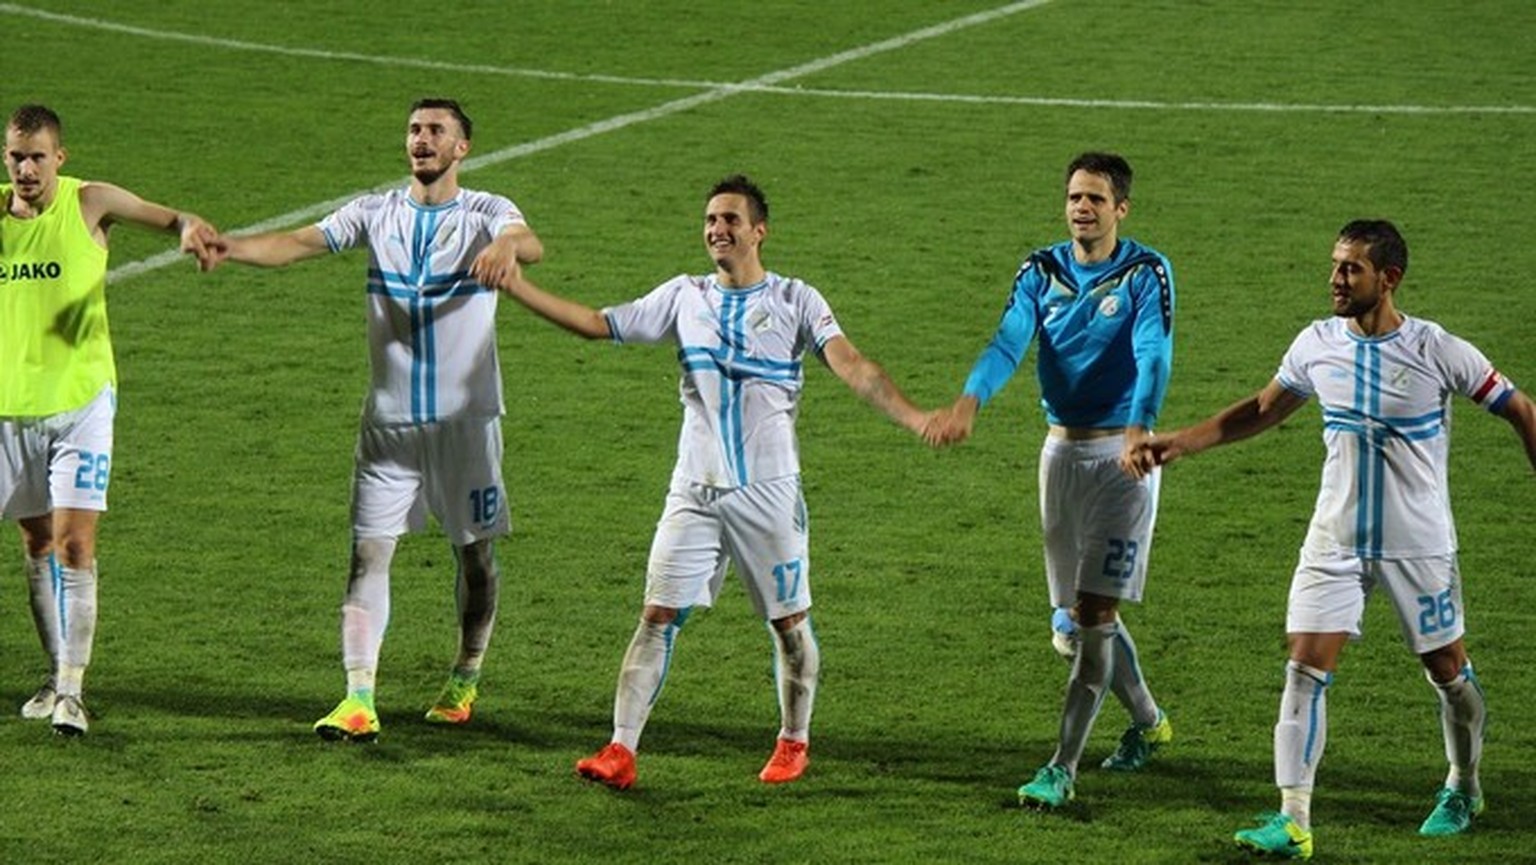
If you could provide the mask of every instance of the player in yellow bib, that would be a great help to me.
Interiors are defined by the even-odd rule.
[[[41,641],[54,666],[48,681],[20,710],[25,718],[50,719],[56,732],[79,736],[89,727],[81,696],[84,671],[90,660],[96,617],[95,529],[106,502],[110,476],[116,379],[105,305],[108,231],[120,221],[180,235],[182,249],[195,255],[205,270],[213,263],[208,245],[218,232],[198,216],[151,203],[117,186],[58,175],[66,157],[58,115],[42,105],[26,105],[13,112],[6,127],[4,159],[10,183],[0,184],[5,209],[0,218],[0,516],[18,521],[25,549],[32,610]]]

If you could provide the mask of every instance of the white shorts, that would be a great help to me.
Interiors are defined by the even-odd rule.
[[[1348,555],[1314,553],[1303,550],[1291,583],[1286,626],[1287,633],[1347,633],[1357,639],[1363,634],[1363,616],[1367,598],[1378,585],[1386,592],[1397,614],[1405,642],[1416,655],[1446,646],[1465,635],[1461,582],[1456,556],[1403,559],[1362,559]]]
[[[110,476],[116,401],[114,388],[108,384],[90,403],[76,410],[38,418],[0,418],[0,517],[23,520],[44,515],[60,508],[105,512]]]
[[[357,445],[352,508],[354,537],[363,538],[394,537],[425,528],[428,511],[439,520],[452,545],[459,546],[507,534],[511,528],[501,468],[503,444],[499,417],[487,418],[459,418],[430,424],[378,426],[363,422]]]
[[[729,563],[734,563],[758,616],[773,621],[810,608],[807,513],[798,474],[732,489],[710,487],[674,479],[653,540],[647,575],[645,604],[680,609],[714,605]]]
[[[1142,599],[1157,510],[1160,468],[1138,480],[1123,473],[1118,462],[1125,443],[1123,436],[1074,441],[1047,436],[1042,448],[1039,466],[1039,489],[1043,545],[1051,605],[1059,607],[1074,604],[1080,591],[1137,602]]]

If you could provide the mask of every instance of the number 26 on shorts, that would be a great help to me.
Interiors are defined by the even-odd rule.
[[[1421,595],[1417,599],[1421,609],[1418,621],[1420,634],[1427,636],[1455,626],[1457,619],[1457,611],[1451,596],[1451,589],[1436,595]]]

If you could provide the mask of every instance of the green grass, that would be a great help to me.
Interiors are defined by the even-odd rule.
[[[1025,372],[984,413],[972,443],[933,454],[811,367],[800,422],[824,666],[810,775],[782,790],[755,781],[776,729],[768,639],[736,585],[685,630],[670,680],[643,742],[640,785],[628,796],[582,785],[570,768],[608,736],[612,682],[638,608],[646,553],[673,459],[678,413],[671,351],[581,344],[508,304],[500,313],[514,535],[497,548],[504,578],[500,624],[473,726],[443,731],[420,721],[454,654],[451,563],[440,534],[402,543],[378,694],[385,735],[372,748],[325,745],[308,728],[341,694],[338,615],[348,543],[347,494],[355,424],[365,382],[361,252],[268,272],[231,267],[204,277],[185,262],[114,284],[110,299],[122,384],[112,508],[101,531],[102,617],[88,695],[96,718],[89,738],[67,742],[15,717],[0,721],[0,862],[588,861],[685,862],[1233,862],[1230,832],[1274,803],[1269,748],[1282,667],[1285,588],[1315,492],[1322,452],[1314,409],[1263,439],[1169,469],[1147,602],[1127,614],[1178,738],[1142,775],[1082,774],[1078,803],[1059,816],[1018,811],[1011,793],[1052,750],[1066,669],[1049,649],[1035,500],[1040,417],[1032,374]],[[1524,205],[1523,158],[1536,131],[1536,11],[1520,2],[1394,4],[1391,16],[1320,2],[1186,3],[1054,2],[780,82],[785,91],[739,93],[469,172],[466,185],[508,193],[524,208],[549,250],[535,277],[545,286],[599,306],[636,296],[675,273],[707,268],[699,237],[703,190],[721,174],[744,169],[763,181],[774,207],[767,263],[821,287],[853,340],[922,404],[948,402],[993,326],[1021,254],[1061,237],[1060,169],[1080,149],[1124,151],[1139,171],[1128,232],[1171,256],[1180,288],[1175,372],[1163,423],[1186,424],[1262,385],[1301,325],[1326,313],[1327,255],[1335,230],[1351,217],[1383,214],[1402,225],[1414,254],[1401,305],[1472,339],[1517,383],[1536,383],[1534,213]],[[45,2],[31,7],[145,29],[326,52],[644,79],[652,83],[524,76],[262,52],[40,19],[3,7],[2,102],[47,101],[64,114],[71,169],[238,228],[401,178],[404,107],[426,92],[457,95],[477,119],[476,154],[489,154],[702,92],[685,82],[740,82],[996,7],[977,0],[701,6],[693,2],[477,2],[383,13],[354,0],[226,6],[186,2]],[[1379,598],[1338,674],[1314,811],[1320,862],[1508,862],[1529,854],[1536,667],[1526,549],[1536,502],[1530,471],[1506,425],[1461,403],[1452,465],[1473,656],[1489,695],[1488,811],[1470,836],[1429,842],[1415,835],[1444,769],[1434,698]],[[0,559],[0,710],[27,697],[43,673],[15,553]],[[115,266],[162,252],[168,239],[122,229],[112,239]],[[1124,713],[1107,706],[1084,762],[1092,766],[1113,747]],[[1395,111],[1391,107],[1507,106],[1516,112]]]

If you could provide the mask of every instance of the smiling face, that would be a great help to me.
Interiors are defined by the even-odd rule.
[[[439,108],[424,108],[413,111],[409,118],[406,145],[412,175],[422,186],[429,186],[452,170],[469,151],[469,141],[464,135],[458,120],[450,110]]]
[[[24,132],[14,126],[7,126],[5,140],[5,162],[14,197],[34,212],[43,209],[51,202],[57,187],[58,172],[66,157],[66,152],[60,144],[55,130],[45,127],[32,132]]]
[[[1108,176],[1080,169],[1072,174],[1067,185],[1065,212],[1071,237],[1081,259],[1107,256],[1113,249],[1117,239],[1119,222],[1128,214],[1129,200],[1116,200],[1113,185]]]
[[[761,243],[767,232],[766,222],[753,221],[750,202],[746,195],[735,193],[723,193],[711,197],[707,204],[703,234],[707,249],[719,273],[729,277],[728,284],[744,285],[756,281],[755,275],[761,270],[759,255]]]

